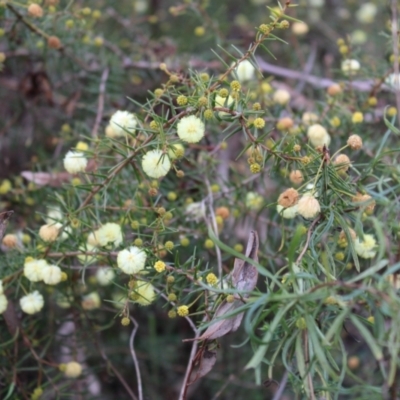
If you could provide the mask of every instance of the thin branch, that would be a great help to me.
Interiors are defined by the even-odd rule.
[[[209,213],[211,217],[212,226],[212,232],[213,230],[215,235],[218,239],[218,228],[214,211],[213,206],[213,195],[210,184],[208,178],[206,178],[205,182],[207,187],[208,193],[208,203]],[[215,249],[217,257],[217,261],[218,277],[222,285],[222,273],[223,275],[222,266],[222,260],[221,251],[219,247],[215,245]],[[206,217],[206,223],[208,228],[211,228],[209,225],[209,222]]]
[[[6,6],[17,18],[20,21],[31,31],[35,34],[47,41],[50,37],[50,35],[43,31],[33,24],[27,19],[11,4],[7,3]],[[65,46],[61,45],[57,50],[61,54],[71,59],[81,67],[86,70],[90,70],[90,67],[81,60],[73,55],[68,53]]]
[[[131,316],[130,315],[130,319],[134,325],[134,327],[131,333],[129,342],[129,346],[131,354],[134,364],[137,378],[138,394],[139,400],[143,400],[143,392],[141,376],[139,365],[139,364],[134,347],[134,338],[138,329],[139,326],[135,319]]]
[[[200,332],[195,328],[194,323],[192,327],[193,328],[194,328],[195,335],[194,339],[195,339],[192,343],[192,347],[185,374],[181,388],[180,394],[178,400],[186,400],[187,396],[187,390],[189,385],[189,381],[193,368],[194,359],[197,353],[198,344],[198,340],[195,340],[200,336]]]
[[[107,67],[103,72],[101,78],[99,89],[99,93],[98,102],[97,112],[95,122],[92,130],[91,135],[94,139],[97,136],[99,127],[103,116],[104,108],[104,100],[105,94],[106,84],[109,74],[109,68]]]
[[[321,217],[319,215],[312,223],[308,231],[307,236],[306,242],[303,248],[296,261],[296,264],[299,264],[304,255],[308,248],[311,236],[311,235],[316,224],[317,224]]]
[[[391,24],[392,22],[392,42],[394,58],[394,72],[395,76],[394,83],[394,88],[396,100],[397,111],[397,115],[399,126],[400,128],[400,94],[399,59],[399,51],[398,47],[399,43],[398,20],[398,15],[397,10],[398,4],[397,0],[391,0],[392,19]]]
[[[288,380],[289,372],[286,370],[284,374],[278,387],[278,390],[276,391],[272,400],[280,400],[282,396],[286,386]]]

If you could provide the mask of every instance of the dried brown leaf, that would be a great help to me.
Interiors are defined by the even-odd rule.
[[[189,384],[193,384],[193,383],[207,374],[211,371],[216,362],[217,358],[217,354],[216,350],[210,350],[210,349],[206,347],[205,349],[200,349],[198,355],[200,358],[199,364],[194,377]]]
[[[212,340],[223,336],[230,332],[236,331],[240,325],[244,314],[241,312],[236,315],[224,318],[223,317],[232,313],[243,304],[242,299],[237,299],[230,303],[224,300],[217,309],[213,317],[214,321],[202,335],[197,338],[197,340]],[[234,268],[231,274],[231,279],[233,287],[242,293],[242,298],[247,298],[249,293],[254,289],[257,283],[258,275],[258,269],[246,261],[239,259],[235,259]],[[259,257],[257,255],[259,244],[258,236],[256,231],[251,231],[246,250],[245,256],[257,262]]]
[[[27,180],[36,184],[39,186],[43,186],[60,187],[64,183],[71,181],[71,176],[68,172],[50,173],[42,172],[22,171],[21,176]]]
[[[13,211],[7,211],[5,212],[1,212],[0,215],[0,241],[3,238],[5,233],[8,221],[8,220],[11,216],[13,213]]]

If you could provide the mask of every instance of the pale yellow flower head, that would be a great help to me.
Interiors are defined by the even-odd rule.
[[[366,234],[362,237],[364,238],[357,237],[354,243],[356,252],[358,256],[365,259],[374,258],[376,254],[376,248],[377,244],[375,238],[370,234]]]
[[[68,151],[64,159],[64,167],[66,171],[72,174],[74,174],[85,171],[88,163],[87,159],[83,153],[78,151]]]
[[[26,261],[24,265],[24,275],[29,281],[34,282],[38,282],[42,280],[43,280],[43,272],[44,268],[48,265],[46,261],[44,260],[31,259],[31,260]]]
[[[298,205],[298,213],[303,217],[307,219],[312,219],[316,217],[320,212],[321,210],[319,202],[314,196],[310,195],[303,195],[303,197],[299,200]]]
[[[0,294],[0,314],[1,314],[6,311],[8,305],[8,301],[5,295],[4,294]]]
[[[94,232],[94,236],[97,240],[97,244],[100,246],[104,246],[111,245],[115,247],[119,246],[123,240],[122,231],[120,225],[115,223],[107,223],[103,225],[98,229]]]
[[[43,297],[38,291],[34,291],[34,292],[27,294],[29,295],[23,296],[20,300],[20,304],[22,311],[26,313],[31,315],[37,313],[42,309],[44,305],[44,301]]]
[[[328,147],[330,143],[331,139],[330,136],[327,131],[322,125],[318,124],[314,124],[309,127],[307,131],[307,135],[313,147],[325,146]]]
[[[290,101],[291,97],[290,93],[287,90],[283,89],[279,89],[275,91],[273,95],[273,99],[274,103],[279,104],[283,106],[287,104]]]
[[[142,166],[143,170],[149,177],[157,179],[157,178],[164,177],[169,171],[171,167],[171,163],[169,157],[160,150],[156,149],[157,150],[150,150],[143,156],[142,161]]]
[[[119,252],[117,258],[117,262],[118,268],[120,268],[124,273],[129,274],[134,274],[139,272],[144,269],[146,260],[146,253],[141,249],[135,246],[123,250]]]
[[[137,120],[135,115],[127,111],[116,111],[112,116],[110,120],[110,124],[112,131],[108,132],[106,130],[106,136],[117,137],[123,137],[127,135],[127,132],[134,134],[136,129],[137,124]],[[112,134],[109,133],[112,132]]]
[[[64,371],[65,376],[69,378],[76,378],[80,376],[82,372],[82,366],[80,363],[73,361],[72,361],[65,364],[63,369]]]
[[[341,65],[342,72],[347,75],[353,75],[357,73],[359,71],[361,66],[358,60],[352,59],[346,59],[345,61],[344,59]]]
[[[188,143],[196,143],[200,141],[204,137],[205,129],[204,123],[201,120],[201,119],[193,115],[189,115],[191,116],[186,116],[181,119],[177,125],[177,133],[180,139]]]
[[[60,268],[58,266],[54,265],[47,265],[43,268],[42,273],[42,278],[44,282],[45,283],[49,285],[55,285],[62,281],[62,272]]]
[[[251,80],[255,77],[255,73],[256,71],[254,67],[250,61],[248,60],[244,60],[233,70],[235,71],[239,81],[242,82],[250,81]],[[235,77],[234,73],[231,74]]]
[[[137,303],[143,306],[145,306],[149,305],[155,300],[156,296],[156,294],[154,288],[152,284],[144,281],[138,280],[135,285],[134,290],[134,292],[131,297]]]

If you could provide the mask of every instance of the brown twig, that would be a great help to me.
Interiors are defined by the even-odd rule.
[[[99,89],[98,104],[96,117],[94,125],[92,130],[91,135],[94,139],[97,136],[99,127],[103,116],[104,108],[104,100],[105,94],[106,84],[109,74],[109,68],[107,67],[103,72],[101,78]]]
[[[308,231],[307,236],[306,242],[301,252],[296,260],[296,264],[299,264],[304,255],[308,248],[311,236],[312,233],[315,226],[318,222],[320,220],[321,216],[318,216],[312,223]]]
[[[12,4],[6,3],[6,6],[17,18],[20,21],[30,30],[35,34],[39,36],[47,41],[50,37],[50,35],[43,31],[33,24],[20,13]],[[81,67],[86,70],[90,70],[90,67],[86,65],[83,61],[71,54],[68,54],[64,45],[62,45],[56,50],[61,54],[71,59]]]
[[[143,400],[143,392],[142,383],[139,365],[138,359],[133,344],[135,336],[139,326],[136,320],[131,316],[130,315],[130,320],[131,320],[134,326],[131,333],[129,342],[129,346],[132,358],[134,363],[137,380],[138,392],[138,398],[139,400]]]

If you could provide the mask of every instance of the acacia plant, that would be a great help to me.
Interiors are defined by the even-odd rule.
[[[400,344],[400,303],[397,274],[400,268],[398,107],[400,103],[396,1],[389,12],[372,3],[357,10],[357,18],[362,21],[379,9],[390,21],[381,31],[389,57],[364,66],[354,36],[341,36],[335,45],[339,60],[330,79],[282,68],[272,72],[275,54],[292,47],[301,54],[299,43],[309,26],[298,19],[308,10],[319,13],[317,1],[300,8],[288,1],[263,7],[263,19],[241,45],[232,45],[207,1],[185,1],[153,14],[142,14],[147,2],[135,1],[135,19],[144,18],[148,29],[117,43],[118,29],[127,34],[131,26],[123,8],[94,10],[73,1],[17,2],[1,1],[3,78],[12,92],[11,84],[29,62],[42,65],[21,77],[9,104],[24,96],[4,125],[6,137],[14,131],[17,143],[43,143],[30,157],[18,175],[2,171],[0,229],[2,238],[0,302],[1,320],[1,395],[2,399],[109,398],[194,398],[232,398],[231,385],[240,378],[240,399],[250,390],[254,399],[264,398],[267,389],[273,399],[396,398]],[[166,12],[173,18],[199,18],[203,23],[194,29],[198,38],[209,33],[215,50],[207,58],[172,58],[167,50],[145,45]],[[296,87],[279,83],[274,74],[300,81]],[[136,96],[120,92],[129,87],[124,75],[139,89]],[[33,136],[21,135],[31,124],[35,120]],[[56,126],[60,133],[46,136]],[[131,56],[136,49],[143,59]],[[12,150],[12,140],[3,143]],[[313,87],[302,95],[306,84]],[[109,30],[109,37],[98,34]]]

